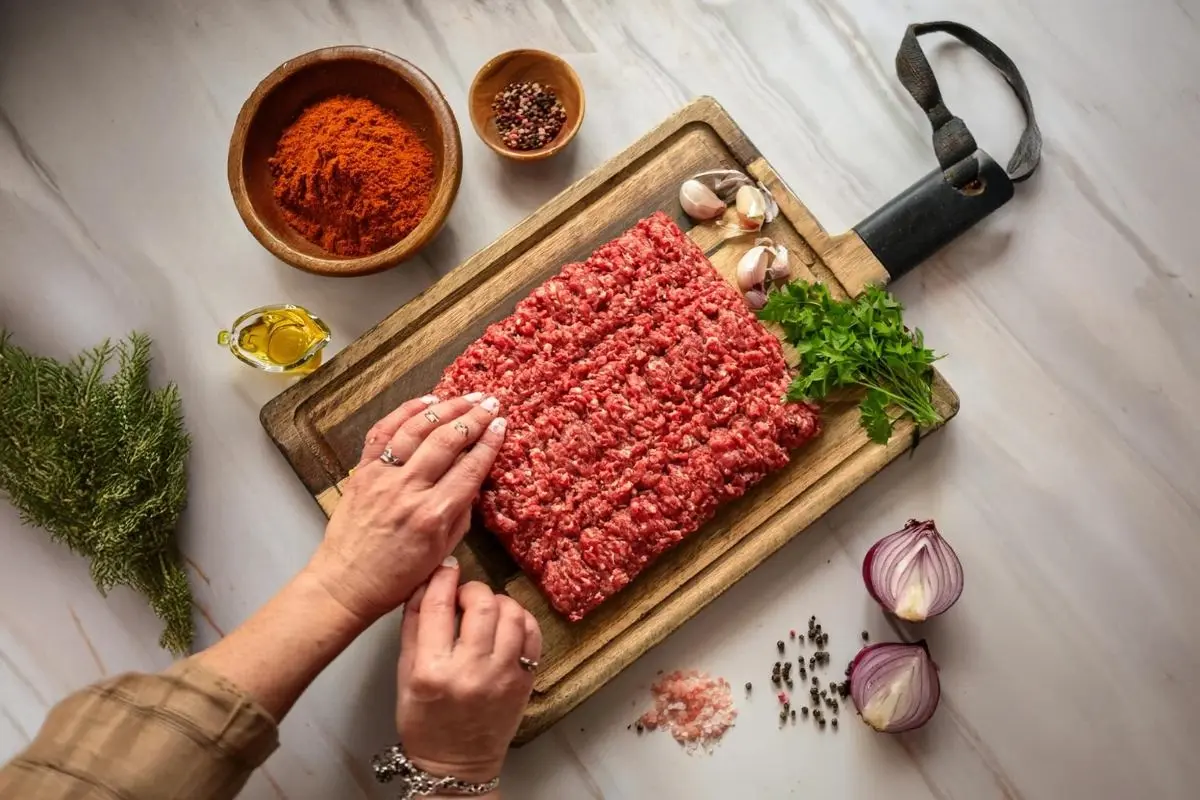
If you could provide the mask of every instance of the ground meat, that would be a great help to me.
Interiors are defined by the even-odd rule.
[[[695,670],[670,672],[653,685],[654,707],[639,719],[641,726],[650,730],[664,728],[691,753],[700,748],[711,750],[716,743],[733,724],[738,714],[733,703],[730,685],[724,678],[715,678]]]
[[[656,558],[709,520],[721,503],[738,497],[770,472],[787,465],[790,451],[815,435],[820,425],[815,407],[782,402],[789,378],[779,341],[757,321],[735,289],[711,266],[701,250],[665,215],[658,212],[599,249],[587,261],[568,265],[518,304],[512,315],[494,324],[446,370],[434,392],[443,398],[483,390],[501,401],[509,432],[480,500],[484,521],[560,612],[577,621],[632,580]]]

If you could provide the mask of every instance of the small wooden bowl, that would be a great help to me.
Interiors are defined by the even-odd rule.
[[[247,228],[263,246],[285,263],[310,272],[332,276],[351,276],[375,273],[392,267],[421,250],[443,226],[461,182],[462,154],[458,124],[444,96],[428,76],[407,61],[381,50],[355,46],[340,46],[314,50],[287,61],[262,80],[241,108],[231,137],[228,159],[228,180],[234,201]],[[285,128],[309,105],[336,94],[365,97],[395,112],[423,136],[434,154],[436,182],[429,210],[414,230],[399,242],[377,253],[359,257],[338,256],[306,240],[286,222],[273,196],[273,177],[268,163]]]
[[[576,72],[566,61],[548,52],[531,49],[521,49],[504,52],[490,60],[476,74],[469,91],[469,101],[471,120],[476,133],[493,151],[505,157],[520,161],[534,161],[551,157],[567,146],[578,132],[585,114],[585,99],[583,87]],[[503,143],[496,127],[491,107],[496,94],[511,83],[524,81],[544,83],[553,88],[566,111],[567,118],[558,136],[542,149],[524,151],[510,148]]]

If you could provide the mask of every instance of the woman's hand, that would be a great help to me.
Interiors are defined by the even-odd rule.
[[[471,507],[504,439],[505,419],[496,416],[500,407],[496,399],[477,394],[446,401],[431,396],[407,402],[376,424],[368,433],[360,460],[327,527],[326,536],[309,567],[334,598],[356,617],[368,624],[403,603],[457,545],[469,527]],[[392,465],[380,459],[385,451],[396,461]]]
[[[457,587],[458,570],[456,565],[438,568],[423,592],[419,591],[405,607],[398,677],[397,729],[406,754],[419,767],[435,775],[449,775],[472,782],[487,782],[498,775],[532,690],[533,674],[521,666],[520,659],[539,660],[543,638],[534,617],[509,596],[495,595],[484,584],[473,582]],[[455,637],[455,607],[462,610],[460,633]]]

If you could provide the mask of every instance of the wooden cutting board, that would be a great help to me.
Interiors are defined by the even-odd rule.
[[[268,403],[261,412],[262,423],[327,515],[332,513],[340,497],[339,484],[357,461],[368,427],[404,400],[427,393],[446,366],[491,323],[509,314],[519,300],[569,262],[584,260],[593,250],[657,209],[672,215],[731,281],[738,258],[753,242],[753,236],[726,239],[711,225],[694,227],[678,206],[678,186],[691,174],[717,168],[741,169],[767,185],[782,213],[760,233],[788,246],[797,277],[825,282],[839,296],[859,293],[868,282],[887,282],[889,275],[855,232],[830,237],[714,99],[704,97],[688,105],[635,144],[554,199],[350,345],[324,366]],[[546,641],[533,697],[517,738],[524,743],[546,729],[913,444],[912,422],[902,421],[886,447],[870,443],[858,423],[855,397],[825,405],[823,434],[794,455],[791,464],[721,511],[708,525],[664,556],[580,623],[569,623],[552,609],[491,534],[476,525],[456,552],[467,578],[482,580],[520,600],[538,618]],[[935,405],[947,420],[959,409],[956,395],[939,376],[935,384]]]

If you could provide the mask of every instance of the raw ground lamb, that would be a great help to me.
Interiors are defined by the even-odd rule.
[[[790,379],[779,341],[758,322],[741,297],[670,218],[658,212],[598,249],[586,262],[570,264],[518,303],[512,315],[490,326],[444,373],[434,392],[444,398],[482,390],[500,399],[509,432],[480,499],[484,521],[559,611],[575,622],[623,587],[663,553],[711,519],[720,504],[738,497],[769,473],[788,464],[789,452],[817,434],[820,422],[815,407],[782,402]]]

